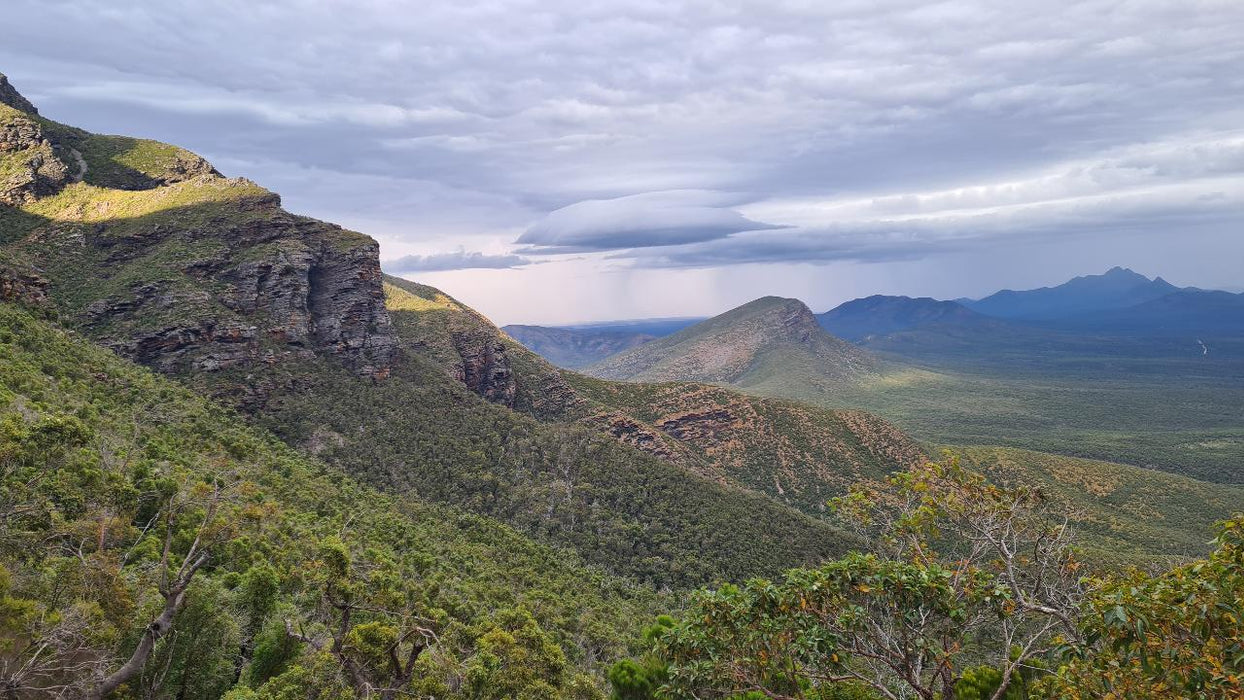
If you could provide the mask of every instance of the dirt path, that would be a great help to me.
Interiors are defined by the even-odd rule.
[[[87,174],[88,166],[81,153],[75,149],[69,149],[78,166],[78,172],[75,177],[75,182],[82,182],[86,174]]]

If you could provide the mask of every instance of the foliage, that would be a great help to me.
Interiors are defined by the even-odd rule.
[[[992,697],[1000,698],[1023,672],[1061,640],[1078,638],[1074,613],[1082,595],[1076,562],[1069,554],[1065,524],[1049,516],[1038,493],[1022,489],[1003,489],[964,469],[953,458],[941,464],[930,463],[893,476],[890,494],[857,491],[835,503],[839,510],[873,532],[880,554],[853,554],[815,569],[791,570],[780,583],[760,579],[697,594],[682,623],[660,640],[670,664],[669,691],[673,697],[728,697],[734,692],[762,692],[771,698],[798,698],[822,687],[848,681],[865,684],[886,698],[950,696],[964,677],[969,660],[986,660],[1001,673]],[[979,685],[980,671],[972,671],[967,683]]]
[[[289,635],[285,621],[306,636],[327,640],[340,621],[341,588],[328,589],[329,572],[341,573],[360,607],[343,642],[343,652],[377,673],[403,623],[420,620],[442,640],[420,657],[412,683],[441,683],[440,697],[463,697],[465,670],[489,653],[514,668],[514,659],[547,659],[531,665],[530,684],[544,683],[566,697],[591,697],[601,683],[604,667],[624,653],[636,623],[673,602],[579,562],[573,554],[533,543],[509,528],[481,517],[379,494],[294,451],[191,392],[8,305],[0,305],[0,594],[0,667],[24,694],[42,698],[71,686],[78,697],[132,654],[192,551],[197,532],[211,542],[209,555],[190,581],[169,633],[155,640],[144,670],[114,693],[114,697],[216,697],[230,687],[233,697],[306,698],[309,687],[323,690],[321,697],[358,695],[342,679],[341,660]],[[216,518],[205,518],[218,475],[233,485]],[[507,623],[520,608],[532,625]]]
[[[397,363],[389,379],[373,385],[327,362],[313,360],[271,369],[272,396],[256,421],[293,445],[314,446],[320,458],[370,483],[394,492],[412,491],[433,502],[456,505],[508,523],[540,539],[572,548],[588,561],[660,587],[684,588],[719,580],[772,572],[838,555],[859,544],[855,535],[800,513],[759,494],[725,486],[628,447],[585,426],[542,422],[476,396],[446,372],[443,366],[412,352]],[[201,380],[209,390],[246,381],[245,376],[223,372]],[[401,314],[394,312],[394,324],[403,343],[413,343]]]
[[[1244,514],[1221,523],[1215,551],[1207,558],[1153,576],[1138,571],[1099,582],[1082,617],[1084,644],[1069,647],[1067,662],[1047,686],[1052,696],[1071,698],[1143,699],[1208,698],[1236,698],[1244,696]]]
[[[649,700],[657,697],[657,692],[668,680],[668,664],[657,652],[656,648],[660,639],[676,625],[674,618],[663,614],[643,632],[643,645],[644,653],[637,659],[622,659],[609,669],[608,678],[611,689],[610,700]]]

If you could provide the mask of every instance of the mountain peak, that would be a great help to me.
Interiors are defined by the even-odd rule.
[[[977,301],[964,304],[969,308],[980,313],[1005,318],[1047,320],[1080,314],[1128,307],[1161,297],[1179,289],[1160,278],[1151,279],[1128,268],[1116,266],[1101,274],[1079,276],[1057,286],[1022,291],[1004,290]]]
[[[0,103],[29,114],[34,115],[38,114],[37,108],[24,97],[13,87],[4,74],[0,73]]]
[[[873,336],[879,336],[937,323],[978,323],[984,320],[983,316],[954,301],[941,301],[926,297],[915,298],[903,296],[874,295],[846,302],[816,317],[821,326],[836,336],[854,341],[860,341]]]
[[[586,369],[588,373],[601,378],[653,381],[685,380],[732,384],[754,388],[784,373],[783,368],[793,367],[808,374],[807,380],[813,383],[840,382],[872,370],[874,360],[868,353],[824,331],[807,305],[797,299],[769,296],[757,299],[673,334],[610,357]]]
[[[1123,280],[1122,279],[1134,280],[1138,282],[1150,282],[1149,278],[1136,272],[1131,269],[1120,266],[1116,266],[1111,268],[1100,277]]]

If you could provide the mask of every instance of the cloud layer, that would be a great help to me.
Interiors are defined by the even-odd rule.
[[[722,239],[739,232],[783,228],[748,219],[736,211],[721,204],[729,199],[720,193],[689,191],[671,191],[650,193],[606,200],[581,201],[555,211],[530,226],[515,242],[529,246],[523,251],[533,254],[568,253],[685,245]]]
[[[1239,258],[1244,104],[1244,4],[1217,0],[1174,3],[1061,0],[1043,4],[953,0],[715,2],[489,0],[411,5],[375,0],[341,4],[293,0],[198,2],[187,0],[8,0],[0,28],[0,69],[50,117],[103,132],[137,134],[185,145],[282,193],[289,207],[378,235],[386,257],[415,256],[423,272],[484,250],[478,260],[529,255],[560,262],[526,270],[520,291],[478,284],[488,267],[466,272],[488,312],[519,307],[538,284],[601,284],[599,273],[766,264],[775,286],[806,262],[942,261],[969,255],[998,269],[1026,270],[1029,242],[1095,239],[1097,247],[1157,256],[1160,238],[1192,231],[1217,247],[1212,259]],[[1062,256],[1048,262],[1048,281],[1083,272]]]
[[[457,251],[457,252],[426,255],[408,255],[389,261],[382,261],[382,266],[386,273],[400,276],[428,272],[438,272],[473,269],[511,269],[530,264],[529,260],[517,255],[491,255],[478,252]]]

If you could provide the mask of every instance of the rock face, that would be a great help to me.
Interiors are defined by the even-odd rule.
[[[46,139],[38,122],[20,116],[0,119],[0,204],[15,206],[54,194],[71,181],[70,169],[59,157],[51,142]],[[0,89],[8,85],[0,75]]]
[[[33,115],[38,115],[38,110],[11,85],[5,75],[0,74],[0,104],[4,104],[23,112]]]
[[[9,239],[0,241],[0,254],[22,263],[14,268],[37,270],[42,288],[29,276],[6,275],[0,291],[6,297],[27,296],[49,287],[64,319],[124,355],[166,373],[221,370],[318,355],[334,359],[364,376],[387,377],[397,347],[384,301],[377,242],[366,236],[282,210],[279,197],[244,179],[225,179],[204,159],[174,146],[124,137],[101,136],[34,118],[35,109],[0,78],[0,198],[0,222]],[[49,200],[38,209],[24,210],[31,202],[48,200],[70,185],[82,188],[72,201]],[[485,358],[478,369],[484,386],[497,372]],[[37,214],[51,207],[52,217]]]
[[[160,242],[160,248],[191,248],[208,234],[229,244],[219,256],[186,259],[179,271],[195,282],[189,289],[177,280],[155,279],[89,304],[79,316],[86,327],[120,353],[167,373],[217,370],[258,362],[271,364],[289,357],[306,357],[316,354],[334,357],[363,376],[386,377],[396,347],[385,308],[376,242],[328,224],[286,214],[272,202],[271,211],[240,226],[213,231],[170,231]],[[141,265],[153,240],[106,240],[99,236],[86,238],[92,257]],[[149,324],[141,319],[170,319],[169,323]]]
[[[478,339],[474,334],[454,333],[454,343],[462,360],[456,372],[457,377],[469,389],[490,401],[512,407],[517,393],[517,387],[504,343],[497,338]]]
[[[48,303],[47,291],[48,281],[44,278],[31,271],[17,269],[9,267],[0,262],[0,301],[42,306]]]
[[[630,416],[620,412],[614,411],[584,419],[582,423],[598,430],[623,443],[669,462],[682,465],[687,461],[685,456],[671,448],[661,434]]]

